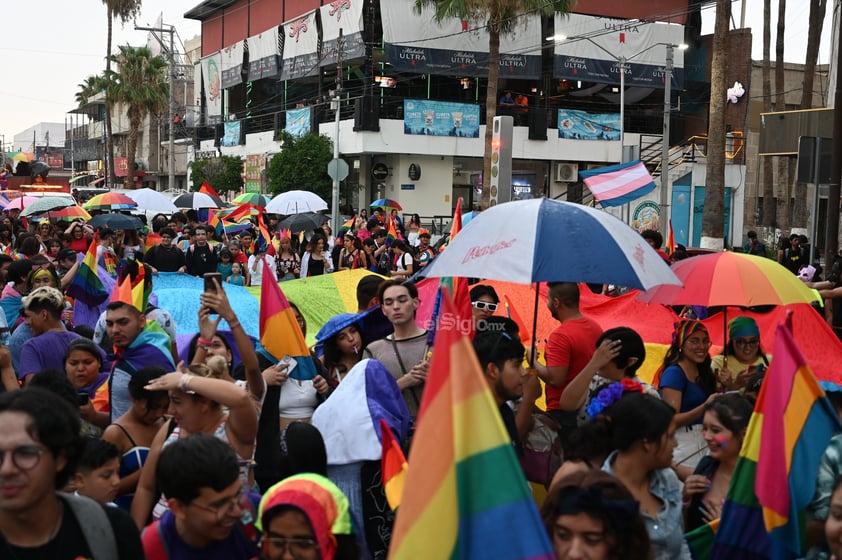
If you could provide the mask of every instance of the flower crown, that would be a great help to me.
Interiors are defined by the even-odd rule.
[[[644,393],[643,385],[633,379],[625,378],[620,381],[612,383],[600,391],[591,401],[586,410],[588,417],[592,419],[614,404],[627,392],[637,392]]]

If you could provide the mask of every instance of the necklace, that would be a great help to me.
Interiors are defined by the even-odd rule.
[[[46,539],[34,546],[22,547],[18,547],[9,543],[0,531],[0,539],[11,559],[15,560],[19,557],[13,552],[12,547],[19,548],[35,549],[47,547],[48,549],[41,552],[48,552],[52,553],[54,549],[59,551],[60,538],[55,542],[53,542],[59,534],[63,523],[63,513],[64,509],[62,501],[57,497],[59,510],[56,522],[50,533]],[[53,553],[48,555],[48,557],[54,557]]]

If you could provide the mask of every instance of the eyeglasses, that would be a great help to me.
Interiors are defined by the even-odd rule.
[[[266,537],[265,537],[264,542],[270,543],[273,547],[278,549],[282,554],[289,550],[295,558],[308,555],[319,549],[319,544],[315,539],[307,538]]]
[[[245,494],[244,490],[241,488],[235,496],[225,501],[220,505],[214,507],[206,506],[193,502],[189,504],[203,510],[214,514],[218,522],[222,520],[226,515],[233,515],[237,508],[241,507]]]
[[[45,450],[35,445],[23,445],[10,450],[0,450],[0,467],[4,464],[7,453],[11,455],[11,460],[15,467],[21,470],[26,471],[30,470],[36,467],[40,461],[40,459]]]
[[[749,339],[740,338],[734,340],[734,344],[741,347],[751,347],[759,345],[759,339],[755,338]]]
[[[498,307],[498,303],[493,303],[481,301],[475,301],[471,303],[473,307],[479,310],[487,310],[492,313],[496,311]]]

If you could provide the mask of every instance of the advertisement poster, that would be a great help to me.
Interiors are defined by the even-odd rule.
[[[287,110],[286,115],[286,123],[284,130],[295,137],[299,137],[303,136],[311,131],[311,110],[308,106],[304,108],[300,108]]]
[[[620,114],[597,114],[574,110],[558,109],[558,132],[559,138],[589,140],[620,140]]]
[[[230,121],[224,123],[224,135],[221,141],[221,145],[224,147],[232,147],[240,144],[241,132],[241,121]]]
[[[261,192],[262,180],[262,174],[265,167],[266,159],[265,155],[259,154],[247,155],[244,165],[245,187],[245,192]]]
[[[424,100],[418,100],[404,99],[404,133],[414,135],[449,136],[454,137],[479,138],[480,105]]]

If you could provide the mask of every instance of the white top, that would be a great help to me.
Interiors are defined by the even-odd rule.
[[[254,255],[249,256],[247,265],[251,281],[251,286],[261,286],[262,282],[263,266],[260,259]],[[266,254],[263,257],[266,261],[272,271],[276,271],[276,263],[273,256]]]
[[[317,404],[317,393],[312,380],[300,380],[289,378],[281,387],[279,402],[279,416],[283,418],[294,419],[308,419],[312,416]]]

